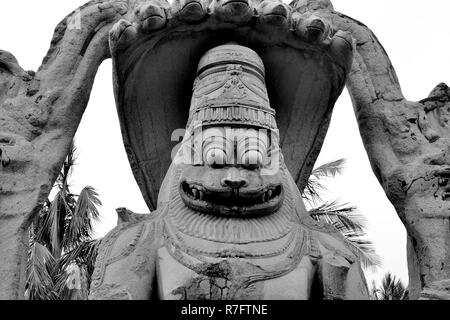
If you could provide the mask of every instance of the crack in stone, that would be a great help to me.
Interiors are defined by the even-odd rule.
[[[409,185],[405,191],[405,194],[407,194],[410,189],[413,185],[415,183],[420,180],[425,180],[423,181],[428,182],[434,179],[436,177],[434,177],[430,179],[425,179],[429,176],[424,176],[426,177],[419,177],[412,180],[412,181]]]

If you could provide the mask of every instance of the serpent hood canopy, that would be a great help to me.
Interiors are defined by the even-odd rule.
[[[333,107],[343,88],[350,66],[352,50],[351,41],[341,32],[331,31],[326,22],[318,16],[303,15],[296,9],[280,3],[269,8],[243,1],[242,14],[229,15],[223,9],[230,3],[212,2],[207,12],[204,4],[197,2],[175,3],[171,12],[164,3],[156,2],[136,12],[137,23],[119,22],[111,32],[110,43],[114,66],[114,79],[116,100],[124,143],[133,173],[149,208],[155,209],[160,186],[171,163],[171,153],[183,137],[183,130],[188,120],[193,87],[200,59],[210,49],[231,42],[247,47],[255,51],[263,61],[266,75],[266,85],[271,107],[275,110],[280,136],[280,142],[286,165],[298,186],[302,191],[318,155],[328,128]],[[143,19],[143,10],[150,13]],[[252,9],[246,14],[246,6]],[[270,19],[266,17],[277,17],[280,19]]]

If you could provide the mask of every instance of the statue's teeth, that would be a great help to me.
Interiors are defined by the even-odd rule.
[[[193,195],[194,199],[198,199],[198,190],[196,188],[192,188],[191,191]]]
[[[199,192],[199,196],[200,200],[203,200],[204,196],[204,192],[200,191]]]
[[[273,192],[274,191],[270,190],[267,192],[267,198],[270,199],[272,198]]]

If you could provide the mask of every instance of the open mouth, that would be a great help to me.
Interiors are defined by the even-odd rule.
[[[287,19],[287,13],[283,12],[276,13],[274,12],[272,13],[266,14],[265,17],[268,18]]]
[[[128,28],[129,28],[133,25],[130,23],[129,23],[125,25],[126,26],[122,28],[124,29],[121,29],[119,33],[115,36],[115,39],[119,39],[124,35]]]
[[[216,190],[210,190],[197,183],[189,183],[185,181],[180,184],[180,193],[183,200],[188,207],[195,210],[206,213],[213,213],[231,216],[239,216],[266,215],[278,210],[281,205],[283,197],[283,189],[281,185],[272,185],[253,191],[239,192],[239,190],[226,189]]]
[[[264,15],[265,18],[274,19],[287,19],[288,15],[288,12],[285,7],[281,5],[277,5],[276,7],[272,8],[271,12]]]
[[[264,19],[267,21],[268,21],[273,25],[277,26],[281,26],[287,23],[287,14],[285,13],[272,13],[264,15]]]
[[[314,31],[320,33],[324,32],[325,30],[325,26],[322,21],[318,20],[314,20],[307,28],[309,30]]]
[[[324,28],[313,26],[308,26],[307,29],[311,31],[318,32],[316,33],[320,33],[324,32]]]
[[[232,0],[227,2],[226,1],[225,5],[232,4],[232,3],[236,3],[248,5],[248,2],[245,0]]]
[[[164,17],[160,14],[150,14],[146,16],[141,19],[141,21],[144,21],[152,19],[164,19]]]
[[[229,6],[227,5],[238,6],[249,6],[248,2],[244,0],[233,0],[229,1],[223,4],[223,6]]]

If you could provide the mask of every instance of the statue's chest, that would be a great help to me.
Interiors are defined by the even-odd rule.
[[[266,270],[250,259],[233,258],[229,259],[218,259],[214,261],[190,264],[188,259],[184,259],[169,251],[165,246],[158,250],[157,273],[159,298],[163,300],[232,300],[252,300],[265,299],[306,300],[310,298],[311,286],[314,277],[315,269],[308,255],[302,257],[297,261],[289,260],[296,265],[284,265],[281,261]]]

